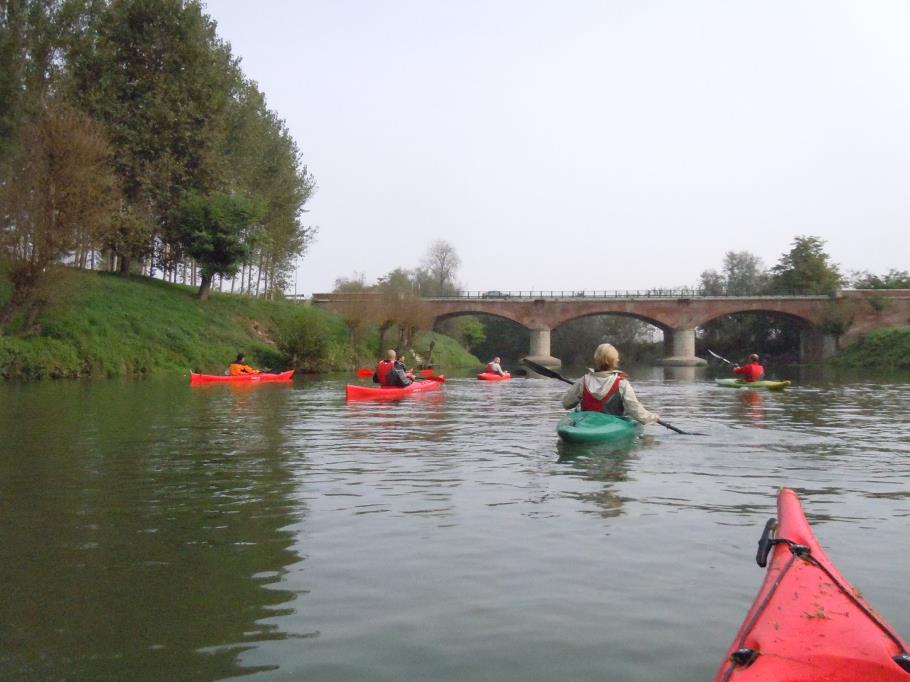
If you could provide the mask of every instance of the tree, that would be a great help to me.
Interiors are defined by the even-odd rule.
[[[34,123],[21,129],[17,149],[2,185],[0,224],[0,253],[11,261],[10,270],[14,286],[13,294],[0,314],[0,326],[6,326],[17,312],[27,312],[23,331],[30,331],[40,310],[48,300],[40,294],[42,282],[47,280],[51,266],[74,249],[81,231],[104,232],[119,199],[118,187],[109,165],[109,148],[100,127],[82,113],[59,101],[53,101]]]
[[[824,250],[824,241],[815,236],[797,236],[793,242],[793,246],[789,252],[784,254],[772,269],[771,288],[773,292],[787,294],[833,294],[843,285],[843,278],[836,265],[830,263],[830,257]]]
[[[180,245],[197,261],[201,270],[201,283],[198,296],[201,301],[208,298],[212,280],[215,275],[228,276],[235,274],[241,261],[248,253],[245,237],[261,214],[261,209],[244,197],[217,192],[207,196],[191,191],[184,199],[179,210],[177,222],[177,234]]]
[[[205,193],[219,187],[223,171],[222,157],[218,152],[224,135],[226,114],[238,68],[228,46],[217,38],[214,24],[196,0],[118,0],[108,3],[91,25],[90,38],[74,43],[70,57],[69,94],[94,118],[103,123],[115,152],[116,166],[128,205],[141,213],[148,213],[162,243],[176,243],[172,218],[184,192],[192,189]],[[135,253],[121,253],[121,272],[128,272]]]
[[[443,296],[457,293],[458,287],[455,281],[457,270],[460,264],[460,259],[452,245],[444,240],[436,240],[429,248],[423,262],[423,273],[418,273],[418,278],[421,296]]]
[[[746,251],[737,252],[729,251],[725,255],[721,274],[714,270],[706,270],[701,274],[700,289],[705,295],[716,296],[720,295],[741,296],[753,295],[762,293],[767,289],[768,275],[760,258]]]
[[[854,288],[861,289],[910,289],[910,272],[891,269],[889,272],[881,276],[872,274],[867,271],[855,273],[851,279],[851,284]]]

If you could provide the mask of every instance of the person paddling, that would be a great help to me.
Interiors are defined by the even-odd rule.
[[[245,357],[243,353],[238,353],[235,362],[230,364],[228,370],[228,374],[231,376],[238,376],[248,374],[257,374],[261,372],[245,364]]]
[[[397,358],[396,350],[390,349],[386,353],[386,359],[382,360],[378,362],[372,378],[372,381],[383,386],[387,385],[387,379],[388,375],[393,368]]]
[[[498,355],[492,359],[489,363],[488,362],[484,371],[487,373],[494,374],[501,376],[506,375],[500,364],[501,359]]]
[[[749,356],[749,363],[742,365],[738,365],[733,368],[734,373],[742,376],[742,380],[746,382],[754,382],[762,380],[765,374],[764,367],[759,362],[759,357],[756,353]]]
[[[597,347],[594,354],[595,370],[578,379],[562,396],[563,408],[570,409],[578,405],[581,411],[595,411],[632,418],[642,424],[649,424],[659,421],[659,415],[649,412],[638,400],[626,375],[618,369],[619,354],[615,347],[605,342]]]

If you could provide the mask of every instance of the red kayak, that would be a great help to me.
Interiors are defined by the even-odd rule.
[[[757,563],[764,568],[771,552],[771,560],[765,580],[715,678],[715,682],[733,680],[797,682],[906,682],[910,681],[910,660],[907,645],[841,574],[824,553],[810,528],[794,491],[782,488],[778,497],[778,520],[769,520],[759,542]]]
[[[501,375],[489,372],[483,372],[478,374],[477,375],[477,379],[487,381],[498,381],[507,380],[511,379],[511,375],[508,371]]]
[[[381,400],[401,398],[411,394],[439,389],[444,380],[444,376],[440,376],[428,381],[416,381],[405,387],[385,387],[356,385],[348,384],[346,388],[346,399],[377,399]]]
[[[229,382],[233,383],[240,382],[264,382],[291,381],[295,370],[291,370],[276,374],[264,373],[237,375],[214,375],[200,374],[191,372],[190,376],[191,384],[211,383],[220,382]]]

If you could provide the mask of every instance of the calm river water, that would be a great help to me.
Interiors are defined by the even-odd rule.
[[[910,383],[805,380],[784,394],[718,389],[702,376],[673,379],[657,368],[632,372],[642,402],[676,425],[708,435],[678,436],[655,425],[627,452],[561,447],[554,435],[563,383],[525,379],[489,384],[468,378],[450,380],[440,392],[393,403],[344,403],[344,377],[249,387],[189,387],[187,380],[0,385],[0,679],[214,679],[256,673],[263,679],[316,681],[449,680],[710,680],[765,575],[754,563],[755,545],[780,485],[795,487],[828,554],[902,635],[910,637],[910,428]]]

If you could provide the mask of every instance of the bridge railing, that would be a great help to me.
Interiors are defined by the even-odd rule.
[[[703,297],[722,297],[743,296],[739,294],[733,294],[709,292],[696,288],[651,288],[649,289],[585,290],[518,290],[502,291],[498,290],[476,291],[463,291],[456,294],[430,297],[436,299],[468,300],[473,299],[506,299],[517,298],[526,299],[553,298],[568,299],[577,298],[598,299],[621,298],[666,298],[673,299]]]

